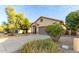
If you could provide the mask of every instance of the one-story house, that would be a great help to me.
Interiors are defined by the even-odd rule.
[[[46,34],[45,30],[46,26],[51,25],[55,23],[58,23],[63,22],[61,20],[50,18],[42,16],[40,17],[36,20],[36,21],[32,23],[31,28],[31,32],[35,34]]]

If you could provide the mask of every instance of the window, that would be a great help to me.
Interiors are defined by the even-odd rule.
[[[40,19],[40,22],[43,22],[43,19]]]

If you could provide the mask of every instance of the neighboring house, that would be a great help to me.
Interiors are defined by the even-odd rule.
[[[42,16],[40,17],[33,23],[32,22],[31,28],[31,32],[35,34],[46,34],[45,30],[46,26],[51,25],[55,23],[59,23],[62,22],[62,21],[55,19]]]

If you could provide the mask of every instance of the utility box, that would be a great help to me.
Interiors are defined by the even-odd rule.
[[[74,38],[73,43],[73,47],[74,51],[79,51],[79,38]]]

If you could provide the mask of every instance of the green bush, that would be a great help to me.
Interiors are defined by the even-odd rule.
[[[57,41],[58,41],[58,40],[63,33],[64,33],[64,29],[62,25],[60,24],[55,24],[47,26],[45,30],[47,33],[52,39],[52,40]]]
[[[67,26],[68,26],[71,31],[71,35],[76,35],[76,32],[79,28],[79,10],[75,10],[77,11],[70,12],[66,17],[65,22]]]
[[[21,51],[23,53],[47,53],[58,52],[59,50],[58,44],[52,41],[53,40],[46,39],[44,40],[35,40],[27,43],[22,46]]]
[[[0,33],[4,31],[3,27],[1,25],[0,28]]]

